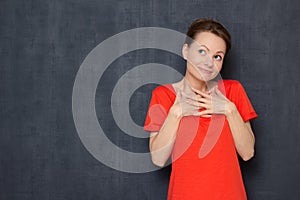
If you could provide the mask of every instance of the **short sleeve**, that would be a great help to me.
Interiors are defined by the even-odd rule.
[[[159,87],[155,89],[152,91],[152,95],[148,109],[144,125],[144,130],[146,131],[155,132],[159,131],[164,122],[166,118],[170,108],[173,103],[170,94],[171,90],[169,89],[165,86],[159,86]]]
[[[258,116],[253,107],[243,87],[240,82],[236,81],[235,82],[233,89],[232,87],[233,91],[232,100],[235,104],[242,118],[245,122],[252,119],[256,118]]]

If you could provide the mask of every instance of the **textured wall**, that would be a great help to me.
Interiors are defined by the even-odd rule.
[[[300,127],[299,108],[300,40],[300,2],[295,0],[240,1],[236,0],[209,1],[195,0],[186,1],[174,0],[158,1],[134,0],[53,0],[49,1],[27,0],[1,0],[0,5],[0,96],[0,135],[0,199],[60,200],[65,199],[108,199],[148,199],[157,200],[166,198],[170,166],[155,172],[140,174],[130,174],[111,169],[102,164],[92,157],[82,144],[76,131],[72,115],[72,91],[76,73],[87,54],[97,45],[110,36],[129,29],[146,26],[155,26],[173,29],[184,33],[192,20],[201,17],[213,17],[220,20],[228,27],[233,37],[233,48],[224,64],[223,77],[239,80],[244,86],[259,116],[252,124],[256,135],[256,155],[251,161],[241,164],[246,187],[250,200],[263,200],[300,199],[299,181],[300,175]],[[132,138],[122,132],[114,123],[110,109],[110,97],[114,85],[121,75],[133,67],[144,63],[155,62],[172,66],[180,72],[184,74],[184,63],[180,58],[171,54],[150,49],[146,49],[128,53],[121,57],[109,67],[100,81],[96,96],[96,109],[98,114],[102,116],[99,120],[108,136],[114,143],[123,148],[135,152],[147,152],[149,140]],[[136,123],[142,125],[149,101],[151,89],[156,85],[147,85],[138,89],[131,98],[130,109],[131,114]]]

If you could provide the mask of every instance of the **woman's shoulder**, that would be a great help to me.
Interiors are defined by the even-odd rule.
[[[237,86],[242,84],[237,80],[231,79],[226,79],[221,81],[225,84],[223,85],[230,86]]]
[[[153,89],[152,93],[158,95],[172,95],[170,96],[176,95],[176,93],[174,89],[174,84],[170,83],[168,84],[166,84],[160,85]],[[226,89],[227,90],[235,90],[240,88],[243,87],[241,83],[237,80],[231,79],[224,79],[219,82],[219,87],[220,85],[220,84],[224,84],[224,86]]]
[[[237,80],[229,79],[225,79],[227,80],[222,80],[219,84],[219,85],[223,83],[225,88],[228,90],[233,90],[231,89],[235,90],[238,89],[242,87],[242,84]]]
[[[169,105],[170,104],[175,101],[176,95],[176,93],[174,89],[172,84],[164,84],[156,87],[152,92],[152,98],[153,98],[161,102],[161,103],[164,102]]]
[[[222,80],[224,84],[224,86],[226,93],[226,97],[232,100],[234,99],[241,98],[241,97],[246,95],[246,92],[243,86],[240,82],[241,81],[235,80]]]
[[[167,94],[175,94],[175,92],[172,84],[170,83],[171,84],[166,84],[160,85],[155,88],[154,89],[152,92],[154,94],[160,95]]]
[[[243,87],[241,83],[237,80],[229,79],[225,79],[227,80],[221,80],[218,85],[219,89],[221,89],[222,92],[222,90],[223,86],[226,92],[226,96],[231,99],[232,95],[237,94],[240,92]]]

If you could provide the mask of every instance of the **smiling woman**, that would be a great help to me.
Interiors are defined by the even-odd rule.
[[[226,46],[225,41],[221,38],[209,32],[202,32],[197,34],[195,38],[196,42],[193,43],[188,46],[188,44],[184,44],[182,54],[183,52],[183,56],[187,61],[187,69],[186,78],[189,80],[191,84],[198,85],[202,83],[196,80],[199,80],[208,81],[216,77],[219,73],[222,67],[223,61],[225,54],[226,50]]]
[[[152,97],[145,122],[144,129],[150,132],[150,149],[153,163],[158,166],[163,167],[171,155],[172,165],[172,171],[169,185],[168,200],[199,199],[219,200],[224,199],[243,200],[247,199],[238,161],[238,154],[245,162],[254,156],[254,145],[255,139],[249,121],[257,116],[241,84],[234,80],[215,80],[222,67],[224,58],[231,46],[230,34],[220,22],[210,19],[198,19],[191,24],[187,33],[187,37],[182,49],[183,56],[186,61],[186,73],[183,79],[176,83],[159,86],[153,90]],[[199,153],[199,149],[208,148],[206,155]]]

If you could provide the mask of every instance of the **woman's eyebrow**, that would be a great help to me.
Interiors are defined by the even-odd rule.
[[[202,46],[209,50],[210,52],[210,50],[207,46],[203,45],[199,45]]]
[[[224,55],[226,54],[222,51],[218,51],[215,53],[223,53]]]
[[[205,45],[199,45],[202,46],[209,50],[210,52],[210,49]],[[221,50],[216,52],[217,53],[223,53],[225,56],[225,53]]]

